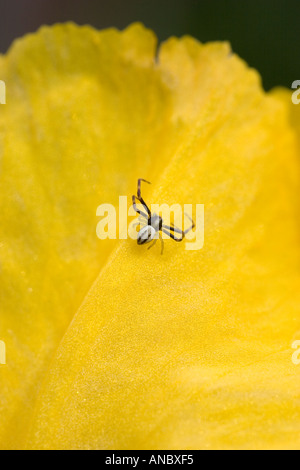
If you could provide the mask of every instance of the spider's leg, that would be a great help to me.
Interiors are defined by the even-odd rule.
[[[135,227],[139,225],[145,225],[146,223],[145,219],[141,216],[139,216],[138,219],[138,221],[133,224],[132,223],[132,227]]]
[[[149,215],[145,217],[149,218],[148,217],[150,218],[151,216],[151,212],[147,205],[143,199],[142,197],[135,197],[135,199],[137,199],[143,206],[146,210],[148,214]]]
[[[161,256],[163,254],[164,246],[164,242],[161,234],[159,231],[159,237],[161,241]]]
[[[140,203],[141,202],[139,198],[135,198],[137,197],[133,195],[132,198],[133,207],[135,211],[143,217],[144,217],[148,219],[148,215],[144,212],[137,208],[136,203],[136,199],[138,199]],[[148,211],[149,211],[148,207],[143,204],[143,205],[147,210]]]
[[[162,231],[167,234],[176,241],[182,241],[185,235],[185,232],[176,227],[168,226],[163,224],[162,227],[163,230]],[[177,233],[181,234],[181,236],[180,238],[176,237],[175,238],[175,233]]]
[[[184,232],[180,231],[179,231],[182,235],[182,237],[180,238],[176,238],[172,232],[169,230],[173,228],[171,227],[165,226],[163,225],[161,230],[166,234],[173,239],[178,242],[182,241],[184,237]]]
[[[184,233],[184,235],[194,228],[195,226],[195,224],[192,218],[186,213],[184,213],[188,218],[191,222],[192,223],[190,227],[186,229],[183,233]]]
[[[157,238],[155,238],[153,242],[149,245],[147,249],[148,249],[148,250],[154,246],[157,241]]]
[[[185,233],[195,227],[195,224],[192,218],[186,213],[183,214],[186,215],[187,218],[192,222],[192,226],[188,229],[185,231]]]
[[[187,233],[196,226],[195,225],[195,224],[191,218],[186,214],[185,215],[191,220],[192,224],[192,225],[184,231],[174,226],[168,226],[163,224],[162,227],[164,229],[163,232],[167,234],[176,241],[182,241],[186,234]],[[177,233],[181,234],[181,238],[179,238],[175,237],[175,233]],[[167,231],[168,229],[169,233]]]
[[[175,227],[169,227],[165,225],[162,226],[162,231],[168,235],[173,239],[178,242],[182,241],[184,238],[187,232],[191,230],[194,226],[195,225],[193,225],[184,231],[181,230]],[[180,233],[181,234],[181,238],[175,237],[175,233],[172,232]]]
[[[137,198],[141,203],[147,211],[150,218],[151,214],[151,212],[147,205],[143,199],[141,195],[141,183],[142,181],[148,183],[146,184],[151,184],[150,182],[144,179],[140,178],[139,180],[138,178],[137,191]]]
[[[142,181],[148,183],[146,184],[151,184],[150,182],[144,179],[140,178],[139,180],[138,178],[137,189],[137,194],[138,198],[141,198],[141,183]]]
[[[167,230],[178,233],[183,234],[185,233],[180,229],[174,226],[169,226],[164,224],[163,223],[162,228],[165,228]]]

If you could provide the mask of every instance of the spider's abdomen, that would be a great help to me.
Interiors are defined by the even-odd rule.
[[[139,245],[148,243],[149,242],[154,239],[156,232],[156,231],[152,226],[148,225],[146,226],[141,228],[141,229],[138,234],[137,241],[137,242]]]

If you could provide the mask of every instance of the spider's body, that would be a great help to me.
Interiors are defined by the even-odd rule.
[[[155,238],[155,237],[159,231],[162,227],[163,222],[161,217],[154,213],[148,218],[147,225],[141,228],[138,234],[137,242],[139,245],[148,243]]]
[[[141,196],[141,182],[143,181],[149,184],[151,183],[143,179],[138,179],[137,192],[137,196],[134,195],[132,196],[133,206],[135,210],[140,216],[139,220],[147,223],[140,230],[138,234],[137,241],[139,245],[148,243],[153,240],[154,240],[152,244],[147,248],[149,249],[156,243],[158,234],[162,244],[162,248],[161,253],[163,253],[163,241],[161,233],[162,231],[178,242],[182,241],[186,233],[191,230],[194,226],[194,222],[190,219],[192,223],[191,227],[183,231],[178,228],[174,226],[168,226],[163,223],[163,219],[158,215],[154,213],[152,215],[150,210],[145,202]],[[136,207],[136,199],[140,202],[146,211],[144,212]],[[181,234],[180,238],[175,237],[175,233]],[[140,223],[137,225],[141,225]]]

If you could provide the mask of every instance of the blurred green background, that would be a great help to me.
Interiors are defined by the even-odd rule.
[[[230,40],[233,50],[261,73],[265,90],[277,85],[282,85],[290,88],[293,81],[300,78],[298,51],[300,0],[294,0],[0,0],[0,52],[4,54],[14,39],[37,29],[43,24],[49,24],[71,20],[79,24],[90,24],[100,29],[113,26],[122,29],[134,21],[140,21],[155,31],[160,41],[172,35],[179,36],[190,34],[203,42],[215,40]]]

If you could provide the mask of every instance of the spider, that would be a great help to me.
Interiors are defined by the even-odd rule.
[[[161,241],[161,254],[163,254],[164,244],[161,232],[163,232],[171,237],[174,241],[181,242],[184,238],[187,232],[194,228],[195,225],[192,219],[186,214],[192,223],[190,227],[184,231],[176,227],[172,224],[171,226],[165,225],[162,218],[155,213],[151,214],[151,212],[141,195],[141,183],[142,181],[148,184],[152,184],[150,182],[141,178],[137,182],[137,196],[133,195],[132,197],[133,207],[136,212],[140,214],[139,221],[136,225],[141,225],[141,223],[146,222],[146,225],[141,228],[138,233],[137,242],[138,245],[146,244],[153,240],[153,243],[147,248],[149,249],[154,246],[157,240],[157,233]],[[137,199],[142,205],[146,212],[143,211],[137,208],[136,203]],[[180,234],[180,238],[175,236],[175,233]]]

